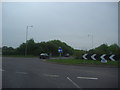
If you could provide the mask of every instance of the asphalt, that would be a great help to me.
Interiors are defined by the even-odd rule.
[[[0,90],[2,89],[2,56],[0,54]]]
[[[79,88],[82,90],[82,88],[118,88],[118,68],[100,67],[91,67],[83,66],[66,65],[51,63],[49,63],[42,59],[36,58],[17,58],[7,57],[3,57],[2,60],[2,88]]]

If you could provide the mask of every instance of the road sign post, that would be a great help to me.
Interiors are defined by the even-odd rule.
[[[60,52],[60,56],[61,58],[61,54]]]
[[[62,53],[63,51],[61,47],[59,47],[58,52],[60,53],[60,57],[61,59]]]

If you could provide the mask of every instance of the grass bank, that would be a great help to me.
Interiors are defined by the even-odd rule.
[[[68,64],[77,65],[81,64],[86,65],[95,65],[108,66],[113,66],[118,67],[118,61],[109,61],[106,63],[101,63],[101,61],[97,60],[89,60],[75,59],[49,59],[46,61],[51,62],[52,62],[64,64]],[[120,66],[120,65],[119,64],[119,66]]]

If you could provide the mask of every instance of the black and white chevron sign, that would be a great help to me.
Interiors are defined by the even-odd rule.
[[[87,57],[85,57],[89,54],[85,54],[81,57],[83,57],[83,59],[87,59]]]
[[[91,60],[103,60],[101,59],[108,60],[115,61],[119,60],[118,55],[112,54],[100,54],[102,55],[98,54],[86,54],[88,53],[82,55],[82,59]]]

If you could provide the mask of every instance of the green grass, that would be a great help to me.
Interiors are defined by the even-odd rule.
[[[80,64],[91,65],[99,65],[112,66],[116,66],[117,68],[118,64],[118,61],[109,61],[106,63],[101,63],[101,61],[97,60],[93,61],[95,60],[88,60],[74,59],[50,59],[46,61],[53,62],[64,64],[72,64],[76,65]]]

